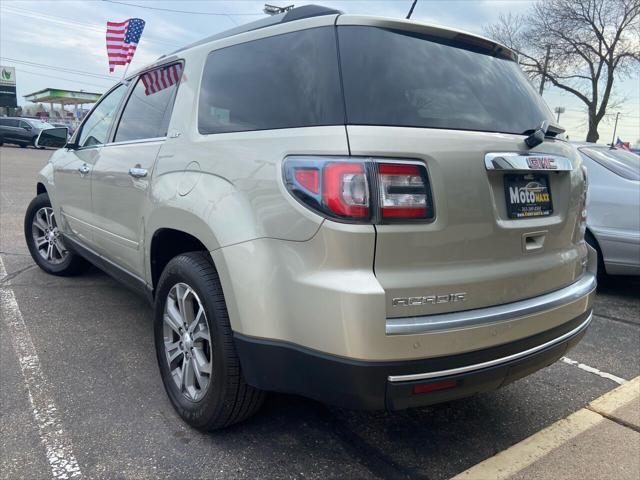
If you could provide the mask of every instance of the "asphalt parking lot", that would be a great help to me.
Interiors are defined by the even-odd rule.
[[[448,478],[486,459],[586,405],[589,401],[618,386],[615,377],[628,380],[640,375],[640,278],[611,278],[598,289],[594,320],[584,340],[569,355],[570,359],[598,370],[594,373],[562,361],[496,392],[442,405],[397,413],[368,413],[340,410],[298,397],[272,394],[259,414],[247,422],[214,434],[203,434],[186,426],[175,414],[165,394],[156,365],[152,336],[151,309],[145,301],[96,269],[75,278],[50,277],[34,266],[23,239],[23,214],[35,191],[35,174],[46,162],[52,151],[0,147],[0,258],[6,274],[0,278],[3,299],[12,294],[27,328],[18,333],[29,336],[39,360],[41,376],[36,379],[50,401],[84,477],[112,479],[183,478]],[[0,478],[51,478],[50,454],[36,418],[43,412],[34,410],[17,346],[24,345],[25,338],[14,338],[16,330],[8,327],[10,313],[3,302],[0,343]]]

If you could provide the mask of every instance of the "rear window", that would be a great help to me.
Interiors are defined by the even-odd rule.
[[[640,181],[640,156],[629,151],[619,149],[590,147],[584,147],[579,150],[595,161],[614,173],[624,178],[631,180]]]
[[[205,134],[311,126],[344,124],[344,110],[341,96],[334,27],[321,27],[267,38],[232,46],[215,51],[209,55],[204,70],[199,103],[198,124],[200,133]]]
[[[345,93],[347,119],[349,124],[405,126],[501,132],[519,134],[539,126],[543,120],[553,120],[550,111],[514,61],[474,52],[445,40],[420,36],[412,33],[373,27],[357,26],[338,27],[341,64]]]

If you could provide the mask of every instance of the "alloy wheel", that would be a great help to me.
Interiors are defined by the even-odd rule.
[[[171,289],[166,299],[163,317],[163,333],[166,359],[174,382],[182,394],[191,401],[199,401],[205,394],[210,383],[212,372],[212,361],[211,336],[208,322],[204,307],[194,290],[185,283],[177,283]]]
[[[43,207],[36,211],[32,223],[32,232],[34,243],[39,254],[42,258],[51,264],[59,264],[65,261],[69,253],[63,242],[55,220],[53,208],[49,207]]]

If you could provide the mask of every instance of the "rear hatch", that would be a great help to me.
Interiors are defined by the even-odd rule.
[[[437,29],[422,29],[412,24],[365,20],[344,15],[338,19],[338,33],[351,155],[420,160],[426,165],[435,215],[429,220],[376,225],[375,274],[386,292],[387,317],[426,315],[503,304],[549,292],[572,283],[582,272],[583,250],[577,228],[583,190],[582,174],[576,152],[566,141],[550,137],[532,149],[523,140],[545,121],[553,120],[550,111],[522,73],[511,53],[483,39]]]

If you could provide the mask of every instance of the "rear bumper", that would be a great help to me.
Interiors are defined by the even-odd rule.
[[[386,320],[386,335],[392,335],[423,334],[446,330],[473,327],[518,319],[549,312],[585,298],[595,290],[597,285],[596,276],[591,273],[586,273],[576,282],[564,288],[532,298],[496,306],[464,311],[424,316],[392,318]]]
[[[260,389],[301,395],[345,408],[376,410],[381,409],[396,410],[443,402],[498,388],[551,364],[562,356],[582,338],[591,320],[592,314],[589,310],[560,326],[520,340],[490,348],[455,355],[416,360],[384,362],[362,361],[329,355],[285,342],[252,338],[236,333],[235,340],[244,375],[248,383]],[[446,381],[449,388],[425,393],[414,393],[414,386],[441,385]]]

